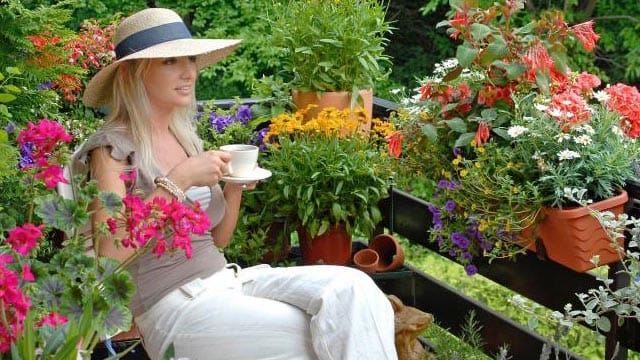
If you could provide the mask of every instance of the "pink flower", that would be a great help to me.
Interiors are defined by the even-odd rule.
[[[48,325],[54,328],[58,326],[66,324],[68,320],[65,316],[56,312],[52,312],[40,319],[35,325],[36,328],[39,328],[45,325]]]
[[[64,176],[64,171],[61,165],[51,165],[44,168],[44,170],[38,173],[34,177],[38,179],[44,180],[45,186],[49,189],[55,188],[58,183],[69,184],[68,180]]]
[[[552,103],[546,112],[558,121],[564,126],[570,126],[579,124],[590,120],[591,114],[584,99],[579,95],[572,91],[567,91],[552,96]]]
[[[22,266],[22,274],[21,274],[24,281],[31,282],[35,281],[35,278],[32,272],[28,263],[23,263]]]
[[[9,235],[6,240],[18,254],[25,256],[31,251],[31,249],[37,245],[37,240],[42,237],[42,230],[44,229],[44,225],[36,226],[30,223],[27,223],[22,226],[19,226],[9,231]]]
[[[130,183],[135,181],[137,176],[137,173],[136,168],[132,168],[128,173],[124,172],[125,173],[120,174],[119,178],[125,182],[126,183]]]

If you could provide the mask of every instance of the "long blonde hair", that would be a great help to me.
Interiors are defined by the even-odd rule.
[[[118,128],[124,128],[130,132],[137,147],[140,164],[144,169],[159,169],[152,149],[151,122],[149,118],[150,108],[148,97],[143,81],[144,76],[150,67],[151,60],[147,59],[139,60],[131,60],[119,66],[113,80],[110,109],[106,119],[105,127]],[[195,122],[196,104],[194,96],[191,107],[178,109],[173,113],[169,128],[189,156],[194,156],[202,152],[202,141],[197,135]]]

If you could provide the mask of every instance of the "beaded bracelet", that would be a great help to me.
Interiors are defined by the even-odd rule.
[[[166,177],[159,177],[154,179],[155,185],[162,188],[168,192],[173,196],[180,202],[184,202],[186,198],[185,194],[182,189],[181,189],[172,181]]]

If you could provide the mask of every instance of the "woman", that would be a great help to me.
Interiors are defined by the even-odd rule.
[[[102,190],[114,192],[122,196],[131,191],[141,191],[148,200],[160,196],[170,199],[174,197],[187,202],[199,201],[210,217],[212,228],[208,235],[192,237],[193,259],[187,260],[181,253],[157,259],[150,252],[134,260],[129,267],[137,289],[130,307],[147,351],[152,359],[160,359],[172,343],[177,357],[202,359],[395,359],[393,312],[389,302],[367,275],[349,268],[334,266],[272,268],[266,265],[244,269],[228,263],[218,249],[228,245],[236,224],[243,190],[255,188],[255,184],[226,184],[221,188],[219,180],[227,172],[228,154],[218,151],[204,151],[194,129],[195,98],[194,93],[197,71],[220,60],[234,49],[241,41],[193,39],[179,16],[171,10],[155,8],[141,11],[124,20],[116,31],[116,61],[99,72],[88,84],[82,101],[89,106],[109,106],[109,114],[104,126],[86,142],[75,156],[74,167],[78,172],[83,165]],[[98,254],[124,261],[134,254],[132,250],[118,247],[108,239],[102,239]],[[104,209],[96,208],[93,219],[94,226],[110,217]],[[137,169],[135,180],[126,182],[119,175],[132,169]]]

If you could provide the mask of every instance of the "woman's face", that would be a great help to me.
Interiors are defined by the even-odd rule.
[[[154,108],[170,112],[180,107],[188,107],[193,101],[197,71],[195,57],[173,57],[175,58],[152,59],[143,80],[149,99],[150,105]]]

